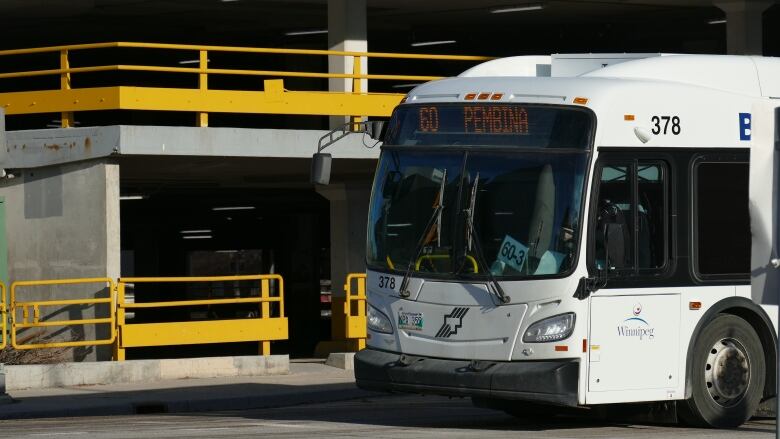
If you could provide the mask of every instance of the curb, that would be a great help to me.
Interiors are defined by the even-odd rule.
[[[113,384],[120,384],[194,378],[209,378],[243,376],[261,376],[289,374],[289,356],[285,355],[261,356],[209,357],[181,359],[139,360],[50,364],[44,365],[25,365],[5,366],[5,390],[10,391],[17,390]]]

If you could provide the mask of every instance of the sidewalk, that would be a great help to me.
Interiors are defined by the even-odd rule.
[[[233,410],[274,407],[352,399],[373,394],[355,387],[353,372],[315,363],[290,363],[290,375],[171,380],[145,383],[87,386],[45,389],[8,391],[15,403],[0,405],[0,419],[162,413]]]

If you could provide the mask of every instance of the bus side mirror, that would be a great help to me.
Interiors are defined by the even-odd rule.
[[[365,123],[365,131],[372,139],[377,141],[382,140],[384,135],[384,131],[385,121],[370,121]]]
[[[310,182],[319,185],[328,185],[329,183],[331,172],[332,158],[331,154],[325,153],[315,153],[312,157],[310,176]]]

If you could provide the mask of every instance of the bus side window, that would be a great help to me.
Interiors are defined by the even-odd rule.
[[[618,270],[633,269],[633,234],[632,171],[631,164],[606,164],[601,169],[595,241],[595,260],[597,268],[601,269]],[[610,246],[612,251],[608,254],[605,241],[611,236],[613,240],[617,238],[616,234],[622,234],[623,248],[615,248],[614,243]]]
[[[595,234],[595,267],[600,270],[607,266],[611,273],[622,276],[657,273],[666,267],[668,259],[668,174],[667,167],[663,162],[653,161],[632,160],[624,162],[612,162],[602,165],[599,184]],[[622,248],[615,248],[614,242],[610,242],[608,253],[605,244],[605,239],[623,241]]]
[[[666,198],[665,167],[657,163],[643,163],[638,163],[637,178],[637,261],[639,269],[656,269],[664,267],[667,259],[666,232],[666,212],[667,202]]]
[[[751,245],[748,193],[749,173],[748,163],[703,161],[696,164],[694,168],[694,270],[699,279],[743,279],[749,276],[750,267]]]

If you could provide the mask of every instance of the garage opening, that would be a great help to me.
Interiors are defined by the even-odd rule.
[[[297,159],[174,157],[121,157],[121,276],[128,277],[207,276],[279,273],[285,278],[285,313],[289,319],[289,341],[272,342],[271,353],[310,358],[317,343],[330,338],[330,282],[329,203],[308,184],[308,160]],[[138,284],[128,290],[129,301],[141,302],[211,298],[246,297],[258,293],[247,285],[232,281],[212,284],[185,284],[162,288],[157,284]],[[245,318],[257,317],[257,304],[240,304],[150,309],[138,309],[127,317],[138,322],[153,322]],[[127,359],[258,354],[258,343],[229,343],[229,344],[127,349]]]

